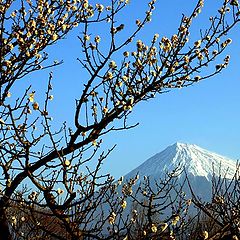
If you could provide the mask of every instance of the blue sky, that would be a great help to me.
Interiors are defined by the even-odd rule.
[[[144,102],[135,107],[129,119],[129,123],[141,123],[138,127],[130,130],[110,134],[104,138],[105,147],[110,147],[116,143],[117,147],[106,161],[103,170],[117,177],[125,174],[153,155],[177,141],[197,144],[204,148],[235,159],[240,159],[240,110],[239,106],[240,100],[239,64],[240,50],[239,36],[240,32],[239,28],[232,31],[231,35],[233,42],[225,53],[231,55],[230,66],[217,76],[185,89],[179,89],[160,95],[148,102]],[[54,99],[51,110],[56,126],[65,120],[71,124],[73,117],[75,98],[80,95],[85,76],[82,68],[76,59],[82,53],[77,36],[82,29],[77,29],[64,40],[49,49],[51,59],[64,60],[64,64],[54,69]],[[152,36],[157,32],[161,36],[170,36],[175,33],[182,13],[188,14],[197,1],[187,0],[173,0],[171,1],[159,1],[151,23],[145,26],[142,32],[135,40],[140,39],[150,41]],[[124,37],[127,32],[131,30],[136,18],[143,15],[146,10],[147,1],[131,0],[129,5],[119,18],[119,23],[124,20],[126,27],[121,36]],[[192,28],[191,36],[193,40],[198,40],[200,27],[205,28],[209,22],[207,18],[216,12],[221,1],[215,0],[206,0],[202,13]],[[25,82],[16,87],[23,87],[31,82],[33,88],[43,90],[49,71],[43,71],[28,77]],[[104,27],[97,25],[92,30],[93,36],[104,31]]]

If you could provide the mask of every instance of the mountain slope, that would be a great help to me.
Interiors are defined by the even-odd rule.
[[[176,143],[150,158],[138,167],[127,174],[124,178],[127,179],[133,178],[137,175],[139,175],[140,182],[145,176],[150,176],[151,179],[163,179],[166,177],[166,173],[170,173],[178,168],[179,172],[177,183],[182,186],[184,191],[188,197],[191,197],[189,186],[185,183],[186,175],[196,196],[205,201],[209,201],[212,196],[212,189],[213,171],[215,179],[221,178],[232,179],[236,171],[236,161],[204,149],[193,144]]]
[[[133,209],[140,213],[140,216],[148,210],[148,206],[150,195],[155,197],[152,203],[154,206],[154,211],[157,211],[157,219],[168,219],[174,212],[174,207],[183,213],[184,209],[179,208],[179,202],[192,199],[192,194],[186,181],[185,174],[186,171],[192,190],[193,188],[194,195],[204,201],[211,201],[212,197],[212,187],[213,167],[214,167],[215,176],[220,177],[224,176],[231,179],[234,176],[236,168],[236,162],[230,159],[203,149],[193,144],[175,143],[164,150],[145,161],[144,163],[124,176],[123,180],[116,181],[116,195],[113,196],[113,202],[109,205],[108,201],[95,210],[93,215],[97,220],[100,215],[107,218],[114,208],[118,206],[123,192],[125,192],[128,196],[126,199],[126,207],[117,220],[121,217],[123,221],[130,220],[131,222]],[[160,181],[165,179],[167,173],[169,173],[178,168],[185,168],[185,172],[179,171],[179,175],[177,178],[172,178],[173,181]],[[139,179],[136,184],[128,188],[127,180],[133,179],[128,182],[135,182],[136,178],[134,177],[139,174]],[[188,209],[189,216],[196,213],[195,207],[192,204]],[[104,234],[108,235],[108,226],[106,223],[103,228]],[[144,180],[144,176],[150,176],[150,182],[148,179]],[[113,190],[109,188],[109,196]],[[219,171],[221,168],[221,174]]]
[[[145,162],[125,176],[127,179],[136,175],[139,174],[140,178],[144,176],[151,176],[155,178],[160,178],[164,176],[166,172],[170,172],[177,168],[177,167],[184,168],[189,175],[196,176],[200,176],[205,178],[210,182],[212,178],[213,168],[216,176],[217,176],[226,174],[226,178],[232,178],[235,172],[236,168],[236,162],[231,159],[209,151],[199,147],[193,144],[175,143],[164,150],[145,161]],[[219,173],[219,168],[221,170]]]

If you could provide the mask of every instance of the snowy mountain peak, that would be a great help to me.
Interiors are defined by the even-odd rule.
[[[125,176],[128,178],[138,174],[142,177],[145,176],[152,176],[158,178],[164,176],[166,172],[170,172],[178,167],[185,168],[186,172],[194,176],[200,176],[204,177],[208,180],[211,180],[214,169],[216,176],[221,175],[230,178],[234,175],[236,168],[236,163],[235,161],[204,149],[194,144],[189,144],[176,142],[176,143],[166,148],[166,149],[150,158],[138,167]]]
[[[176,149],[177,152],[177,150],[188,149],[199,148],[198,146],[194,144],[186,143],[177,142],[175,143],[174,144],[169,146],[169,148]]]

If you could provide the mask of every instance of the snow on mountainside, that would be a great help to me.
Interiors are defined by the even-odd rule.
[[[158,183],[165,179],[167,171],[169,173],[178,168],[185,168],[191,188],[196,196],[200,199],[207,202],[212,200],[212,184],[213,166],[215,170],[215,176],[219,176],[219,169],[221,169],[221,176],[232,179],[236,171],[236,161],[230,159],[203,149],[193,144],[176,143],[150,158],[138,167],[124,176],[123,181],[127,181],[131,178],[135,178],[136,175],[139,175],[139,179],[133,187],[132,189],[133,195],[141,200],[146,198],[142,195],[141,191],[136,191],[141,183],[143,183],[142,187],[145,188],[143,176],[150,176],[150,180],[149,184],[153,192],[158,192],[157,201],[162,204],[167,204],[160,201],[167,201],[176,197],[178,190],[185,193],[185,199],[192,199],[192,193],[187,182],[185,180],[185,173],[179,175],[174,181],[174,188],[170,189],[164,189],[160,190],[155,183]],[[123,218],[127,218],[127,216],[132,210],[132,198],[127,198],[127,206],[123,213]],[[163,218],[172,214],[172,208],[169,207],[162,210],[161,217]],[[105,213],[108,214],[113,210],[106,204],[103,208]],[[122,193],[122,185],[119,185],[117,190],[120,194],[115,196],[117,197]],[[192,206],[188,211],[193,213],[196,209]],[[154,178],[158,181],[153,181]]]
[[[155,178],[160,178],[164,176],[166,172],[170,172],[178,167],[186,169],[186,173],[194,177],[204,177],[206,180],[211,181],[214,167],[215,172],[215,176],[219,176],[219,169],[221,169],[221,174],[222,178],[226,173],[225,178],[232,178],[235,172],[236,168],[236,161],[230,159],[204,149],[197,146],[193,144],[175,143],[164,150],[145,161],[145,162],[125,176],[126,179],[133,177],[138,173],[141,179],[144,176],[151,176]]]

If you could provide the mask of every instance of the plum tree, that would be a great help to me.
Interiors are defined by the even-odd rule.
[[[126,30],[126,24],[116,19],[124,13],[129,0],[109,0],[105,5],[88,0],[0,0],[0,67],[1,71],[0,94],[0,182],[1,186],[0,211],[0,239],[36,239],[50,237],[60,239],[82,239],[93,238],[100,239],[99,234],[107,220],[112,227],[112,238],[123,237],[119,233],[122,227],[114,228],[117,213],[121,215],[125,200],[125,195],[131,195],[131,183],[119,202],[118,211],[114,207],[116,191],[113,179],[109,174],[103,175],[99,173],[103,161],[113,149],[99,153],[103,136],[113,131],[131,128],[127,123],[127,118],[137,103],[153,98],[157,94],[161,94],[171,89],[186,87],[217,74],[227,67],[230,57],[226,56],[221,64],[215,64],[215,59],[220,56],[232,40],[227,37],[228,32],[239,22],[239,9],[237,1],[224,0],[215,17],[211,17],[209,27],[202,31],[198,39],[191,39],[194,43],[189,42],[190,29],[204,4],[203,0],[198,0],[191,14],[181,16],[179,27],[175,34],[169,37],[155,34],[150,43],[135,39],[137,35],[150,20],[155,8],[155,0],[150,1],[145,16],[140,20],[136,20],[136,28],[119,40],[118,33]],[[52,72],[46,84],[46,92],[43,103],[37,102],[35,96],[38,90],[33,91],[30,87],[19,93],[18,98],[13,100],[10,95],[13,87],[26,76],[31,77],[31,73],[61,64],[61,62],[48,63],[47,49],[56,42],[64,38],[74,27],[80,28],[83,33],[79,37],[82,54],[78,59],[88,77],[82,81],[83,90],[76,102],[73,126],[61,125],[59,131],[53,130],[48,106],[53,99],[52,88]],[[94,25],[107,23],[105,31],[109,37],[104,45],[100,36],[94,33]],[[94,210],[106,204],[114,210],[104,219]],[[51,221],[55,224],[59,224],[59,228],[55,231],[46,226]],[[89,168],[88,163],[94,158],[98,158],[94,168]],[[153,232],[159,227],[152,223],[146,229]],[[204,75],[199,75],[203,67],[210,70]],[[117,128],[112,124],[118,121],[122,124]],[[46,222],[42,220],[42,216],[50,216]],[[28,234],[20,229],[30,229]],[[118,61],[113,59],[118,53]],[[85,174],[81,172],[83,168],[87,170]],[[130,51],[130,47],[136,49]]]

